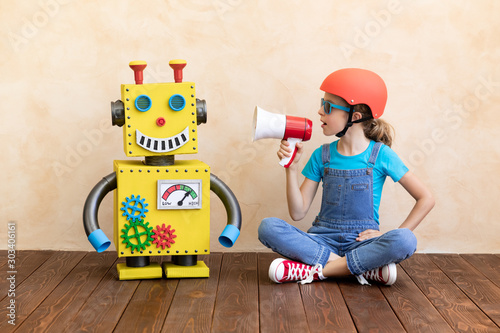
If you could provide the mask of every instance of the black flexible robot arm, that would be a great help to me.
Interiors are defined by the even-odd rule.
[[[83,222],[86,233],[90,242],[98,252],[103,252],[109,247],[111,243],[99,226],[98,221],[98,213],[99,207],[104,197],[110,192],[117,188],[116,172],[114,172],[104,177],[99,183],[97,183],[87,197],[84,207],[83,214]]]
[[[210,177],[210,188],[220,199],[224,205],[227,213],[227,225],[219,237],[219,242],[226,247],[232,247],[240,233],[242,216],[239,204],[234,194],[226,184],[215,175],[211,174]]]

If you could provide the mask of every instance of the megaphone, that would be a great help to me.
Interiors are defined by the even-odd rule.
[[[312,132],[312,121],[306,118],[277,114],[269,112],[257,106],[256,107],[254,112],[253,125],[253,139],[254,141],[267,138],[282,139],[287,140],[293,149],[293,153],[290,157],[282,159],[279,164],[287,168],[290,166],[294,159],[297,152],[296,143],[310,140]]]

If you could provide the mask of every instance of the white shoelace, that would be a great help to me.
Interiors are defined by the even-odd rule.
[[[368,282],[363,275],[357,275],[356,277],[358,281],[361,285],[372,285],[369,283]]]
[[[305,278],[305,279],[299,281],[297,282],[303,285],[309,283],[311,283],[314,279],[314,275],[317,274],[321,279],[322,273],[322,265],[320,264],[316,264],[309,272]]]
[[[356,277],[361,285],[371,285],[367,280],[367,279],[377,281],[381,281],[381,280],[379,276],[379,270],[382,268],[377,268],[366,272],[361,275],[356,276]],[[366,275],[366,279],[365,277]]]

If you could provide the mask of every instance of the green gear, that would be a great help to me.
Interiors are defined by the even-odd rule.
[[[124,233],[120,237],[125,239],[121,243],[126,244],[126,248],[131,247],[131,251],[139,251],[140,249],[145,250],[146,247],[151,245],[150,241],[153,241],[152,234],[153,227],[149,227],[149,222],[144,223],[144,219],[134,219],[129,221],[130,222],[129,226],[126,222],[124,225],[125,228],[120,230]],[[142,242],[141,237],[145,236],[146,240]],[[129,234],[131,228],[133,232],[130,236]]]

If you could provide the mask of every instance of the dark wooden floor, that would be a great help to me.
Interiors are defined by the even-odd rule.
[[[82,252],[24,251],[16,253],[15,296],[7,294],[10,288],[6,251],[0,251],[5,260],[1,260],[0,332],[235,332],[451,332],[500,332],[500,255],[491,254],[477,255],[416,254],[398,267],[398,281],[392,286],[360,286],[355,279],[323,281],[302,286],[295,283],[277,285],[269,280],[267,274],[269,264],[276,255],[267,253],[215,253],[203,258],[210,268],[210,279],[118,281],[116,270],[116,252],[106,252],[102,254]],[[15,326],[8,324],[9,304],[15,299]]]

